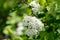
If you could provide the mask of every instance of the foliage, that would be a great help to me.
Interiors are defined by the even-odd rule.
[[[10,36],[9,38],[5,38],[4,40],[10,40],[8,39],[13,40],[60,40],[60,0],[35,0],[36,1],[36,3],[40,5],[40,8],[39,8],[36,7],[29,4],[33,1],[35,1],[33,0],[0,0],[0,33],[5,34],[3,35],[7,35],[7,37]],[[26,15],[29,16],[34,16],[35,17],[44,23],[44,27],[42,31],[39,31],[39,32],[38,36],[36,36],[30,37],[25,34],[26,28],[25,30],[24,28],[25,31],[22,31],[25,33],[22,35],[17,35],[13,32],[16,31],[17,27],[17,25],[18,23],[23,21],[23,20]],[[33,10],[37,13],[35,14],[34,14],[32,8],[34,8],[35,10]],[[36,12],[36,10],[37,10],[39,9],[39,11]],[[35,20],[35,19],[34,18],[34,20]],[[35,8],[36,8],[36,9],[35,9]]]

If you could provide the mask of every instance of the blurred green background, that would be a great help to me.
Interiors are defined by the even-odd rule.
[[[60,40],[60,0],[37,0],[38,3],[42,6],[41,13],[39,11],[37,15],[33,15],[32,13],[31,6],[30,7],[29,3],[34,0],[0,0],[0,39],[3,40],[3,39],[8,40]],[[42,19],[40,20],[44,23],[45,31],[41,31],[38,37],[36,38],[38,39],[32,38],[30,38],[25,35],[21,36],[14,35],[13,30],[15,30],[18,22],[21,22],[23,19],[24,15],[35,16],[40,19]],[[9,34],[9,36],[8,37],[5,35]],[[5,27],[8,27],[8,29],[5,29]],[[8,30],[8,34],[7,32]],[[7,30],[7,31],[6,32],[6,30]]]

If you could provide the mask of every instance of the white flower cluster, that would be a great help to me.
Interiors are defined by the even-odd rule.
[[[40,8],[40,4],[35,1],[37,0],[32,1],[29,5],[32,5],[33,9],[32,7],[33,14],[35,14],[35,16],[38,11],[39,13]]]
[[[26,35],[31,37],[38,34],[40,30],[41,32],[42,30],[44,26],[44,25],[40,20],[35,17],[29,16],[24,16],[23,22],[19,22],[18,25],[18,26],[15,33],[17,35],[22,35],[24,33],[21,31],[25,30],[26,34]],[[26,27],[26,31],[25,29]]]
[[[26,32],[27,35],[31,37],[34,35],[37,35],[38,31],[35,29],[27,29]]]
[[[28,36],[30,36],[33,35],[31,36],[35,35],[40,31],[42,31],[42,29],[44,26],[44,24],[39,20],[35,17],[29,16],[25,16],[23,21],[23,25],[27,27],[27,31],[26,32]]]
[[[22,22],[20,22],[16,25],[18,26],[15,33],[17,35],[22,35],[24,33],[22,32],[24,29],[24,27]]]

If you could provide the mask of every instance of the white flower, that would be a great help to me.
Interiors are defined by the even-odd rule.
[[[32,5],[33,9],[32,7],[33,14],[37,14],[35,13],[39,12],[40,8],[40,4],[35,1],[37,0],[32,1],[29,5]]]
[[[35,29],[27,29],[26,33],[28,36],[33,37],[33,36],[38,34],[38,31]]]
[[[18,26],[15,33],[17,35],[22,35],[24,33],[22,32],[24,29],[24,27],[22,22],[20,22],[16,25]]]
[[[33,37],[35,34],[35,36],[40,32],[38,31],[42,31],[43,27],[44,27],[44,25],[40,20],[35,17],[29,16],[24,16],[23,23],[23,25],[27,28],[26,33],[26,35],[30,36],[28,37]]]
[[[35,29],[39,31],[41,31],[44,26],[44,25],[40,20],[35,17],[29,16],[25,16],[23,22],[24,26],[27,26],[28,29]]]
[[[25,34],[31,37],[35,35],[35,36],[40,32],[38,31],[42,31],[42,30],[44,26],[44,25],[40,20],[35,17],[29,16],[24,16],[23,22],[19,22],[18,24],[18,28],[16,30],[15,34],[18,35],[22,35],[23,34],[22,30],[24,30],[26,28],[25,32],[27,33]]]
[[[40,8],[39,2],[38,4],[35,0],[33,1],[28,5],[30,5],[35,8]]]

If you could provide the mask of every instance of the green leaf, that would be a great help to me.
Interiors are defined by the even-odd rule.
[[[58,33],[60,33],[60,29],[57,29]]]

